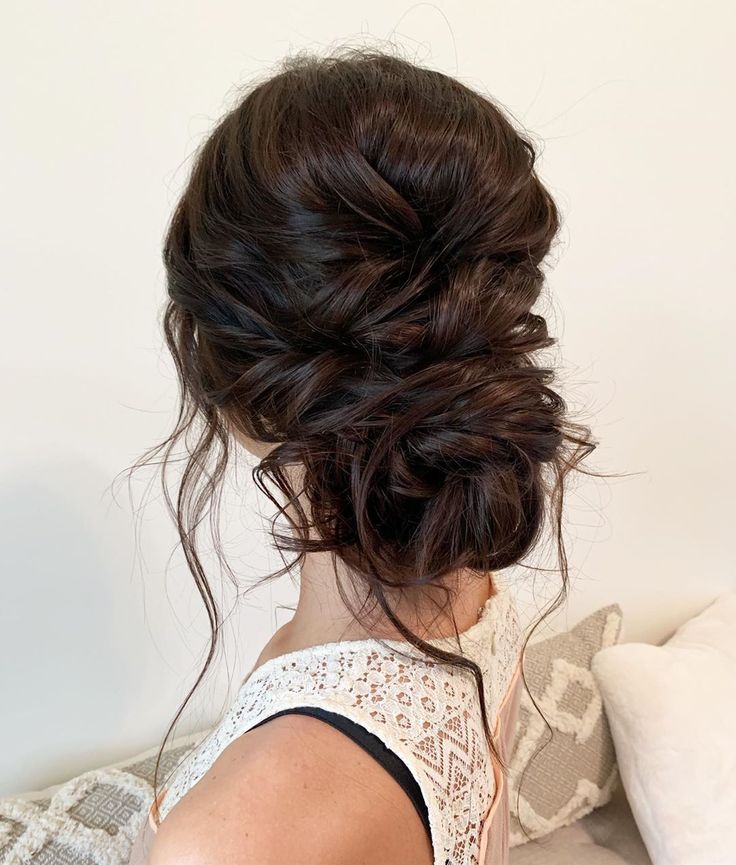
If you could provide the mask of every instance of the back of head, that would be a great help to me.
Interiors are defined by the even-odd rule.
[[[170,297],[165,326],[191,410],[188,417],[206,420],[201,442],[225,441],[228,423],[251,438],[277,445],[255,469],[260,485],[267,476],[291,499],[295,493],[281,467],[300,465],[313,528],[297,527],[300,538],[278,536],[284,547],[297,551],[330,550],[376,590],[435,581],[461,567],[493,572],[518,562],[539,538],[546,505],[564,474],[594,446],[566,420],[566,403],[551,387],[554,373],[535,362],[534,353],[552,344],[543,316],[531,312],[545,281],[541,266],[560,225],[556,206],[535,172],[535,149],[493,102],[453,78],[378,51],[349,50],[328,58],[300,55],[287,59],[278,72],[256,86],[221,120],[198,152],[190,180],[172,218],[164,249]]]
[[[203,668],[165,736],[164,743],[214,657],[220,629],[219,610],[197,549],[199,529],[227,469],[233,433],[271,446],[252,472],[256,483],[293,525],[291,534],[272,533],[280,551],[332,553],[339,593],[352,609],[337,572],[339,559],[366,601],[373,600],[405,639],[439,661],[468,669],[475,678],[489,748],[498,761],[484,698],[482,669],[471,659],[424,641],[397,616],[392,596],[425,585],[450,593],[444,577],[461,571],[485,575],[518,563],[538,541],[549,509],[556,530],[563,589],[545,614],[563,602],[569,580],[562,536],[563,480],[596,447],[588,428],[568,420],[566,403],[553,388],[554,371],[539,364],[537,352],[554,344],[543,317],[532,310],[545,282],[541,267],[560,225],[557,208],[535,171],[535,148],[492,101],[453,78],[379,51],[346,49],[326,58],[303,54],[285,59],[277,72],[256,85],[222,118],[200,148],[166,236],[164,252],[169,297],[163,329],[180,378],[181,406],[174,432],[135,463],[133,469],[161,455],[163,490],[211,624],[210,646]],[[188,454],[174,502],[168,491],[166,467],[178,442],[184,442]],[[214,519],[215,551],[222,555]],[[290,571],[294,561],[265,579]]]

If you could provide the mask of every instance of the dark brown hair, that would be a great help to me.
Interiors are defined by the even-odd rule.
[[[420,591],[460,568],[495,573],[518,563],[535,547],[548,517],[556,531],[563,589],[548,613],[565,598],[568,576],[562,534],[563,480],[596,447],[588,428],[569,420],[565,400],[552,388],[555,371],[540,364],[536,353],[554,344],[544,317],[532,311],[544,284],[542,264],[560,227],[559,210],[535,171],[536,148],[492,101],[449,76],[381,51],[347,48],[325,58],[301,53],[284,60],[277,72],[249,89],[203,141],[163,245],[168,289],[163,331],[180,379],[181,403],[175,429],[166,440],[146,453],[136,467],[162,455],[164,491],[184,549],[213,630],[207,658],[189,699],[215,654],[221,618],[196,547],[201,522],[216,499],[232,447],[232,428],[275,447],[253,470],[254,481],[283,514],[283,500],[294,507],[293,534],[272,533],[278,549],[297,553],[295,560],[263,579],[283,575],[312,551],[327,551],[341,561],[407,641],[438,661],[467,669],[478,684],[484,726],[495,758],[479,667],[469,658],[427,644],[397,617],[391,600],[397,592]],[[188,456],[175,501],[168,494],[165,469],[178,443],[184,443]],[[293,490],[285,466],[303,466],[303,490]],[[311,524],[298,499],[302,494],[310,504]]]

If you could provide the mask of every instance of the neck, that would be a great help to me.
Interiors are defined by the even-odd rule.
[[[401,638],[401,634],[374,600],[365,604],[367,590],[360,581],[351,580],[346,570],[339,571],[339,577],[352,606],[359,613],[357,621],[338,591],[337,580],[329,554],[308,554],[300,572],[300,592],[296,611],[292,621],[296,630],[322,632],[327,628],[333,633],[346,634],[344,638],[379,637],[388,639]],[[489,574],[477,575],[467,570],[448,575],[442,583],[452,590],[448,599],[436,586],[418,588],[400,598],[395,594],[389,596],[390,606],[401,621],[420,635],[429,639],[454,633],[453,619],[459,630],[465,630],[477,621],[479,608],[496,592]]]
[[[271,656],[329,642],[366,639],[404,639],[403,635],[389,620],[374,600],[364,604],[367,591],[357,579],[357,588],[345,574],[341,574],[341,581],[350,602],[359,615],[355,617],[340,594],[330,555],[326,553],[306,554],[300,573],[300,589],[296,609],[292,619],[278,630],[261,655],[259,663]],[[489,573],[481,575],[465,570],[451,575],[442,583],[452,590],[448,598],[435,587],[424,587],[397,600],[390,599],[391,608],[402,623],[421,638],[431,640],[452,635],[466,630],[477,622],[480,608],[498,592]]]
[[[258,664],[273,656],[329,642],[366,639],[405,639],[373,598],[366,603],[367,589],[360,579],[351,579],[347,569],[338,562],[338,572],[336,576],[330,553],[310,553],[305,555],[300,571],[300,592],[294,616],[276,632],[259,657]],[[479,574],[467,568],[446,575],[441,584],[451,591],[447,596],[437,585],[419,587],[403,594],[388,596],[390,607],[402,623],[422,639],[431,640],[453,635],[466,630],[477,622],[480,608],[497,592],[491,572]],[[353,609],[359,613],[356,619],[338,589],[338,578]],[[302,504],[309,514],[307,503]]]

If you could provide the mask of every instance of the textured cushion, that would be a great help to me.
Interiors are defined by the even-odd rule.
[[[618,778],[613,744],[600,693],[591,670],[592,658],[602,648],[614,645],[620,638],[622,623],[621,608],[614,604],[592,613],[570,631],[529,645],[525,653],[524,670],[527,685],[522,694],[517,736],[509,768],[509,791],[511,814],[510,844],[514,847],[573,822],[609,800]],[[530,694],[539,706],[542,714],[534,706]],[[545,720],[553,727],[551,736]]]
[[[146,816],[153,797],[152,784],[158,748],[154,748],[124,762],[86,773],[66,783],[37,792],[0,800],[0,862],[5,865],[127,865],[133,839]],[[168,747],[161,762],[160,777],[165,777],[202,735],[177,738]]]
[[[736,592],[722,595],[703,612],[680,627],[664,646],[629,643],[607,649],[594,659],[593,669],[601,688],[616,747],[621,774],[637,824],[655,865],[735,865],[736,853],[733,831],[736,824],[736,748],[734,741],[736,710]]]
[[[632,815],[622,786],[618,785],[609,803],[593,811],[573,824],[559,829],[547,836],[515,848],[511,852],[510,865],[652,865]]]

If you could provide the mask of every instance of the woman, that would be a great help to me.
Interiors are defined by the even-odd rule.
[[[204,141],[164,242],[169,296],[164,329],[181,381],[183,402],[177,429],[154,453],[198,429],[174,510],[184,550],[213,625],[211,659],[220,620],[194,544],[196,531],[235,445],[256,455],[255,481],[289,521],[291,532],[273,535],[280,549],[298,553],[279,575],[299,564],[300,592],[295,615],[266,645],[223,720],[165,782],[132,853],[135,865],[311,863],[342,865],[498,865],[507,861],[508,808],[504,775],[521,683],[522,638],[513,603],[497,573],[523,559],[540,537],[547,506],[555,517],[564,586],[568,576],[560,536],[563,479],[594,447],[587,429],[567,420],[564,400],[550,388],[554,372],[537,364],[533,353],[552,344],[544,319],[531,311],[544,283],[541,266],[559,227],[558,209],[534,171],[535,150],[491,101],[445,75],[376,51],[347,50],[328,58],[299,55],[251,90]],[[205,458],[218,451],[214,469],[205,469]]]

